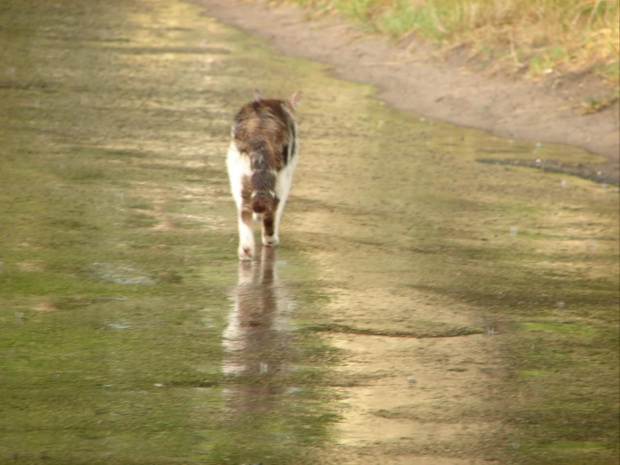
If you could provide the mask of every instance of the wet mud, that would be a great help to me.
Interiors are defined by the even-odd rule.
[[[551,159],[579,164],[599,161],[580,149],[500,138],[397,111],[373,98],[376,89],[331,78],[323,65],[275,54],[261,41],[215,22],[198,6],[181,2],[69,2],[61,4],[7,1],[0,8],[0,34],[3,44],[0,83],[2,150],[0,176],[0,463],[425,464],[613,464],[618,453],[618,191],[611,187],[572,176],[515,166],[514,160]],[[232,114],[251,97],[254,87],[267,96],[285,96],[301,89],[301,158],[283,220],[280,248],[264,248],[252,263],[237,262],[235,208],[229,192],[224,160]],[[507,161],[503,164],[478,163],[481,158]]]

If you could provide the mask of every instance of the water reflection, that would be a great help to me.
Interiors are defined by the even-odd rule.
[[[259,410],[267,407],[271,395],[282,393],[284,389],[280,381],[286,374],[290,363],[288,357],[291,338],[289,327],[290,316],[286,291],[278,279],[277,266],[277,251],[270,247],[263,247],[260,261],[239,262],[238,283],[234,291],[234,306],[228,317],[228,325],[224,333],[225,359],[223,369],[227,375],[243,378],[229,393],[230,408],[246,410]]]
[[[258,261],[239,263],[238,282],[233,291],[233,302],[223,340],[224,351],[223,370],[225,377],[223,419],[218,426],[218,438],[209,447],[212,463],[268,463],[272,465],[309,464],[325,463],[320,457],[321,451],[329,441],[334,423],[340,418],[332,410],[329,393],[325,390],[324,367],[325,348],[319,338],[292,331],[293,305],[294,301],[285,284],[286,276],[281,281],[278,275],[277,251],[265,246]],[[304,305],[313,303],[304,299]]]

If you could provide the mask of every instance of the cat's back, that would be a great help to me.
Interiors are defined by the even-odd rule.
[[[233,130],[233,136],[236,142],[241,144],[240,149],[246,148],[250,149],[253,142],[261,140],[264,141],[270,141],[276,144],[285,142],[289,135],[290,129],[294,124],[294,119],[291,109],[287,108],[288,102],[278,99],[259,99],[261,100],[251,102],[242,107],[236,115]]]

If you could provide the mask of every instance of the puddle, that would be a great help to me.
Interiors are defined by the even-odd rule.
[[[312,368],[309,359],[313,343],[303,342],[291,332],[292,301],[284,284],[279,280],[277,251],[272,248],[263,248],[261,256],[256,262],[239,262],[237,283],[232,296],[233,304],[228,315],[222,342],[224,353],[222,371],[228,381],[222,393],[226,412],[218,427],[227,436],[219,452],[211,458],[217,464],[216,456],[224,463],[252,463],[259,460],[271,463],[295,463],[303,456],[302,463],[314,463],[313,448],[325,442],[329,437],[330,429],[338,417],[332,409],[323,404],[326,400],[321,389],[322,370],[317,366]],[[321,355],[315,352],[312,357]]]
[[[263,248],[260,262],[240,262],[239,267],[238,283],[234,293],[234,307],[228,317],[228,325],[223,335],[225,352],[228,356],[223,365],[224,373],[234,375],[264,375],[269,376],[289,371],[290,367],[285,358],[290,349],[290,320],[291,314],[285,289],[279,282],[275,260],[277,252],[272,248]]]
[[[157,280],[151,277],[143,276],[143,272],[128,265],[118,264],[100,263],[93,263],[91,268],[93,279],[105,282],[127,285],[135,285],[148,286],[157,284]]]
[[[556,160],[574,164],[596,161],[579,149],[501,139],[393,110],[373,98],[374,88],[332,79],[325,66],[274,54],[261,41],[213,22],[200,7],[176,1],[86,2],[58,5],[8,0],[0,14],[3,66],[0,71],[2,166],[0,173],[0,397],[4,399],[0,459],[28,463],[183,463],[344,464],[612,463],[618,443],[616,401],[617,347],[618,195],[614,190],[583,179],[514,165],[514,161]],[[232,114],[256,89],[267,95],[288,95],[301,88],[301,161],[283,220],[281,246],[251,263],[237,263],[235,214],[224,163]],[[481,158],[507,161],[500,164],[478,163]]]

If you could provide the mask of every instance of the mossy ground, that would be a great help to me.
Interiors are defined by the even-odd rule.
[[[202,17],[200,8],[177,2],[71,2],[59,5],[11,1],[0,7],[5,66],[0,73],[2,168],[0,172],[0,311],[1,375],[0,462],[49,463],[323,463],[339,419],[334,386],[353,388],[378,376],[362,372],[336,380],[329,367],[345,355],[312,331],[290,331],[290,340],[266,347],[282,369],[272,376],[226,374],[231,357],[224,340],[233,298],[242,280],[236,257],[235,219],[223,162],[231,115],[258,86],[265,95],[281,95],[304,89],[302,161],[285,218],[286,235],[277,260],[281,281],[275,289],[290,293],[291,328],[332,323],[375,335],[383,332],[452,330],[455,324],[437,317],[434,307],[445,297],[479,314],[479,326],[495,334],[504,362],[500,393],[481,416],[503,424],[479,452],[505,463],[614,463],[618,447],[618,195],[611,189],[568,176],[474,162],[481,152],[499,157],[592,159],[579,149],[508,141],[397,112],[372,99],[373,89],[328,78],[322,66],[273,55],[255,40]],[[418,296],[424,295],[428,312],[412,317]],[[410,405],[403,409],[412,421],[420,415]],[[330,314],[330,303],[340,299],[342,307]],[[470,415],[457,406],[454,419]],[[448,367],[456,377],[463,367]]]
[[[223,374],[223,332],[231,306],[230,295],[238,280],[234,212],[223,162],[234,88],[210,85],[213,75],[232,73],[233,64],[218,63],[235,45],[207,46],[202,42],[236,39],[234,34],[199,16],[200,9],[180,3],[154,2],[71,2],[60,5],[10,1],[1,7],[4,66],[0,77],[2,105],[2,169],[0,173],[1,246],[0,299],[1,370],[0,395],[2,402],[0,463],[238,463],[269,458],[270,463],[291,463],[291,457],[304,456],[304,463],[313,463],[312,453],[299,452],[322,441],[335,418],[326,404],[321,364],[309,359],[323,359],[323,343],[300,336],[292,341],[288,351],[298,370],[279,377],[238,378]],[[253,397],[264,407],[261,414],[234,415],[229,392],[267,383],[268,390]],[[306,279],[312,272],[300,264]]]

